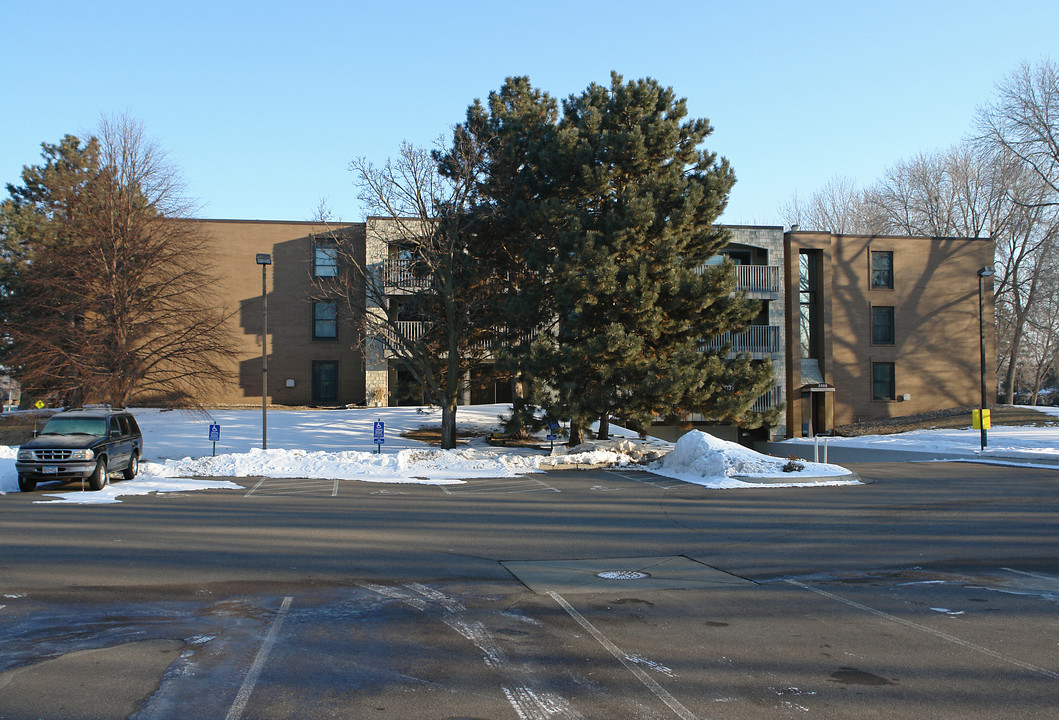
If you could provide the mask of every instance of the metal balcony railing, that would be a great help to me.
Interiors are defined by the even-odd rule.
[[[755,412],[765,412],[775,408],[780,404],[781,398],[781,388],[778,386],[774,386],[755,401],[751,409]]]
[[[384,286],[390,288],[418,289],[428,287],[430,280],[429,275],[415,270],[412,262],[406,259],[392,258],[382,261],[381,274]]]
[[[763,325],[761,326],[750,326],[745,331],[737,333],[724,333],[700,344],[700,352],[707,350],[720,350],[726,343],[731,345],[730,351],[734,353],[748,353],[752,355],[773,355],[781,352],[780,333],[780,326]]]
[[[768,265],[737,265],[736,269],[736,291],[744,291],[748,293],[779,294],[780,290],[780,267]]]
[[[781,287],[781,270],[780,266],[744,264],[734,266],[736,281],[735,290],[752,295],[779,295]],[[700,274],[706,272],[710,265],[702,265],[696,270]]]

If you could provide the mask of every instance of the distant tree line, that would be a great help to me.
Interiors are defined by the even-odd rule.
[[[994,286],[997,332],[997,371],[1000,394],[1004,402],[1014,402],[1017,387],[1028,388],[1032,403],[1048,377],[1054,381],[1059,355],[1059,111],[1059,67],[1052,61],[1024,64],[998,84],[995,97],[978,111],[972,137],[948,149],[925,152],[891,166],[881,178],[864,188],[840,176],[806,198],[793,197],[781,210],[785,222],[805,229],[860,234],[966,237],[992,237],[995,248],[996,272]]]

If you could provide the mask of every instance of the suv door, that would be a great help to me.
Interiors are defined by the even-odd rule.
[[[128,424],[122,416],[110,416],[110,427],[108,468],[112,470],[123,469],[128,465],[132,449],[132,440],[129,433]]]

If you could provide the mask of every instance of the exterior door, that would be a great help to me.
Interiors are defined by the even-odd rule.
[[[333,361],[313,361],[312,366],[312,397],[314,403],[333,403],[338,401],[338,363]]]

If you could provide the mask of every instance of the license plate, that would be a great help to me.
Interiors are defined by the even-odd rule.
[[[43,466],[41,469],[42,474],[58,474],[58,466]]]

